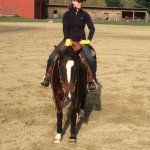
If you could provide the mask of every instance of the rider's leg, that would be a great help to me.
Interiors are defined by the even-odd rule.
[[[47,75],[48,70],[51,65],[52,64],[54,60],[57,55],[57,52],[60,51],[60,47],[63,42],[64,41],[60,42],[57,46],[56,48],[55,46],[55,48],[49,56],[49,58],[47,62],[46,71],[45,76],[41,83],[41,85],[45,86],[45,87],[49,86],[50,80],[50,79],[46,77]]]
[[[60,42],[55,48],[49,56],[49,58],[47,62],[46,72],[45,76],[47,73],[49,68],[53,62],[55,58],[57,55],[57,54],[60,50],[60,48],[62,44],[64,41],[64,40]]]
[[[98,87],[96,83],[97,82],[96,75],[96,63],[94,59],[91,54],[91,51],[88,45],[82,45],[82,51],[89,65],[92,72],[93,78],[94,79],[92,83],[89,84],[89,89],[92,90],[96,89]]]
[[[92,55],[94,61],[95,71],[96,73],[97,69],[97,65],[96,54],[94,48],[90,45],[87,46],[89,47],[91,51],[91,55],[92,54],[94,50],[94,56]]]
[[[52,53],[49,55],[49,60],[48,58],[47,64],[45,76],[41,83],[41,85],[45,86],[45,87],[49,86],[50,80],[47,76],[47,74],[48,70],[55,58],[57,54],[55,50],[55,48]]]
[[[82,45],[82,51],[89,65],[92,72],[93,78],[96,82],[96,66],[95,61],[91,54],[91,51],[88,45]]]
[[[55,58],[57,55],[56,49],[54,49],[51,54],[50,54],[48,59],[47,62],[46,71],[45,76],[47,73],[49,68],[53,62]]]

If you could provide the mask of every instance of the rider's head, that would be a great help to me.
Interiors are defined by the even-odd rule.
[[[72,0],[72,2],[73,6],[77,9],[81,9],[83,2],[87,0]]]

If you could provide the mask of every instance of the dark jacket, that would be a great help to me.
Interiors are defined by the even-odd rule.
[[[93,37],[95,30],[95,28],[91,19],[88,13],[84,11],[81,8],[78,12],[75,8],[72,7],[68,10],[70,11],[66,11],[63,17],[63,27],[64,39],[70,38],[75,40],[80,41],[82,39],[86,39],[85,30],[85,25],[87,25],[89,30],[89,34],[87,38],[88,39],[91,41]]]

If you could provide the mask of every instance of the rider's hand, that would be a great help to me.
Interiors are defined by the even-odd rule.
[[[90,44],[90,40],[88,39],[84,40],[81,40],[79,43],[83,45],[86,44]]]
[[[71,46],[72,44],[72,43],[71,39],[66,39],[65,44],[65,46]]]

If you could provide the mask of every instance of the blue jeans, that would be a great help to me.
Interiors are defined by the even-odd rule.
[[[63,40],[57,45],[57,49],[56,51],[56,47],[49,56],[47,63],[46,71],[46,75],[47,73],[49,68],[53,62],[58,53],[59,50],[60,52],[60,48],[61,44],[65,41]]]
[[[94,60],[94,59],[91,54],[91,50],[89,46],[90,45],[84,44],[86,45],[82,45],[82,51],[89,65],[92,72],[93,78],[96,82],[96,64]]]

